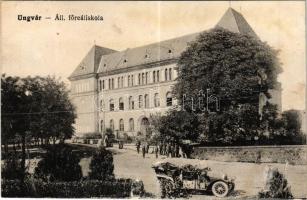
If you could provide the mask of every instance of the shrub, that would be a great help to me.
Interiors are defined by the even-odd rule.
[[[47,148],[47,152],[39,162],[37,167],[35,169],[35,174],[34,172],[35,177],[40,178],[46,181],[73,181],[80,180],[82,176],[82,172],[79,163],[80,159],[73,153],[72,148],[64,144],[59,145],[53,146],[48,149]]]
[[[97,132],[88,132],[90,133],[85,133],[83,137],[85,139],[101,139],[102,137],[101,133]]]
[[[45,182],[40,180],[34,179],[23,184],[18,180],[3,181],[1,185],[2,197],[34,197],[69,198],[82,198],[101,197],[105,197],[120,198],[129,197],[131,192],[131,187],[132,181],[129,179],[125,179],[109,181],[88,180],[84,181],[62,182]]]
[[[1,169],[1,175],[3,179],[21,179],[25,174],[25,172],[22,168],[21,164],[21,160],[19,160],[18,155],[15,153],[9,153],[4,161],[4,163]]]
[[[114,179],[114,175],[113,172],[114,168],[113,161],[113,157],[111,152],[102,147],[101,146],[93,155],[93,157],[90,164],[90,170],[91,170],[89,174],[90,179],[103,180],[110,180]]]
[[[275,168],[273,169],[269,169],[267,176],[266,184],[264,190],[260,191],[258,195],[259,195],[260,198],[279,198],[286,199],[293,198],[293,196],[288,185],[288,183],[286,179],[283,174],[278,171],[279,170]]]

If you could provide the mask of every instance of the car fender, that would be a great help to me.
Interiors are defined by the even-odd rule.
[[[173,182],[174,182],[173,178],[169,177],[170,176],[158,174],[157,177],[159,179],[167,179]]]

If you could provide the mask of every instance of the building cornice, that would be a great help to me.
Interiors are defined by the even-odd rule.
[[[179,58],[171,58],[166,60],[153,62],[137,65],[125,68],[111,70],[111,71],[102,72],[98,73],[98,77],[113,75],[117,74],[130,72],[132,71],[146,69],[155,67],[159,66],[163,66],[165,65],[177,63],[178,59]]]

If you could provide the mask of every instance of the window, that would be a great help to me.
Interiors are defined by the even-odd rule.
[[[111,89],[111,79],[108,79],[108,88]]]
[[[165,69],[165,81],[169,80],[168,79],[168,69]]]
[[[134,131],[134,122],[133,118],[130,118],[129,121],[129,131]]]
[[[169,80],[172,80],[172,70],[173,69],[169,68]]]
[[[144,85],[145,78],[145,74],[143,72],[142,74],[142,85]]]
[[[100,100],[100,110],[103,111],[103,100]]]
[[[155,83],[156,79],[156,71],[153,71],[153,83]]]
[[[114,122],[112,118],[110,121],[110,129],[114,131]]]
[[[103,79],[102,84],[102,89],[105,89],[105,81]]]
[[[114,89],[114,79],[112,77],[112,89]]]
[[[110,99],[109,103],[110,111],[114,111],[114,103],[113,99]]]
[[[123,98],[119,98],[119,110],[124,110],[124,105]]]
[[[139,108],[142,108],[143,106],[143,96],[141,95],[139,95]]]
[[[158,69],[157,72],[157,76],[156,81],[159,82],[159,75],[160,73]]]
[[[158,93],[155,93],[154,98],[154,105],[155,107],[159,107],[160,106],[160,102],[159,95]]]
[[[130,110],[134,109],[134,101],[132,96],[130,96],[129,99],[129,108]]]
[[[131,75],[131,86],[135,85],[134,84],[134,75]]]
[[[118,77],[118,83],[116,84],[118,84],[117,88],[118,88],[122,87],[120,85],[120,77]]]
[[[127,82],[129,88],[130,86],[130,75],[128,75],[128,84]]]
[[[168,92],[166,95],[166,106],[172,106],[172,97],[171,92]]]
[[[121,80],[121,88],[125,87],[124,86],[124,77],[122,75]]]
[[[145,108],[149,108],[149,95],[147,94],[146,93],[144,97],[145,99]]]
[[[125,120],[121,119],[119,121],[119,131],[124,131],[124,121]]]
[[[102,88],[102,81],[100,79],[99,84],[99,89],[101,92]]]
[[[141,74],[139,72],[138,77],[138,85],[142,84],[141,83]]]
[[[103,132],[104,128],[103,120],[101,120],[100,123],[100,131]]]
[[[145,84],[148,84],[148,72],[146,72],[145,80]]]

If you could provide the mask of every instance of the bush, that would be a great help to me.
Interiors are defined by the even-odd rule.
[[[101,146],[93,155],[93,157],[90,164],[90,170],[91,170],[89,174],[90,179],[103,180],[110,180],[114,179],[114,175],[113,172],[114,168],[113,161],[113,157],[111,152],[102,147]]]
[[[102,134],[98,132],[92,132],[88,133],[85,133],[83,137],[85,139],[101,139],[102,138]]]
[[[279,172],[278,169],[274,168],[275,169],[269,169],[267,176],[266,184],[264,190],[260,191],[258,195],[259,195],[260,198],[279,198],[286,199],[293,198],[293,196],[288,185],[288,183],[284,175]]]
[[[129,179],[123,179],[115,181],[108,181],[88,180],[84,181],[62,182],[46,182],[39,180],[35,179],[31,181],[29,180],[23,184],[18,180],[3,181],[1,185],[2,197],[34,197],[69,198],[82,198],[103,197],[120,198],[129,197],[131,192],[131,187],[132,181]]]
[[[21,179],[25,174],[26,173],[22,168],[21,164],[21,160],[19,160],[18,155],[15,153],[9,153],[4,161],[4,163],[2,167],[1,168],[1,175],[3,179]]]
[[[73,153],[72,148],[64,144],[59,145],[53,146],[48,149],[47,148],[47,152],[39,162],[37,167],[35,169],[35,174],[34,172],[35,177],[40,178],[46,181],[73,181],[80,180],[82,176],[82,172],[79,163],[80,159]]]

